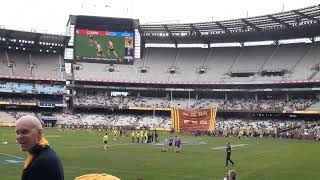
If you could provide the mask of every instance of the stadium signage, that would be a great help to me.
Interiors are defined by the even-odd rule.
[[[214,126],[217,109],[215,106],[214,108],[206,109],[184,109],[172,108],[171,114],[173,123],[173,127],[176,131],[181,132],[179,131],[185,132],[206,131],[210,131],[214,129]]]
[[[108,36],[109,32],[107,31],[90,30],[82,30],[78,29],[77,31],[76,29],[76,34],[82,35],[86,35],[101,36]]]

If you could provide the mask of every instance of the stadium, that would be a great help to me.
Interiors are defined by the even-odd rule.
[[[223,179],[231,168],[236,171],[238,178],[247,180],[256,179],[262,180],[273,179],[286,180],[315,179],[319,178],[318,162],[320,131],[320,4],[293,10],[258,16],[226,20],[190,23],[140,23],[139,19],[80,15],[70,15],[67,23],[65,35],[16,30],[0,27],[0,164],[1,180],[15,180],[20,178],[26,155],[19,149],[14,130],[15,122],[24,115],[36,116],[44,124],[46,137],[63,162],[65,179],[70,180],[85,174],[102,173],[110,174],[124,180],[142,179],[147,180],[186,180],[190,179],[205,180]],[[182,147],[177,154],[167,146],[171,136],[177,136],[182,139]],[[232,156],[235,166],[225,166],[226,143],[230,141],[233,148]],[[102,136],[109,131],[111,141],[105,151]]]

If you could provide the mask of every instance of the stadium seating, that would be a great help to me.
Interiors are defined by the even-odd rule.
[[[0,50],[0,75],[3,76],[12,76],[12,68],[9,67],[9,63],[10,64],[8,59],[7,56],[8,58],[8,53],[6,51],[2,50]]]
[[[57,54],[42,54],[22,52],[1,50],[0,53],[0,75],[5,76],[24,78],[33,78],[31,77],[40,78],[58,79],[62,80],[64,74],[59,70],[62,65],[63,57]]]
[[[65,92],[65,88],[63,86],[59,85],[40,84],[26,83],[18,83],[2,81],[0,85],[0,92],[12,92],[27,93],[31,94],[35,93],[42,94],[62,94]]]
[[[14,116],[10,113],[4,111],[0,111],[0,122],[15,122],[17,120],[15,116]]]
[[[236,62],[234,64],[231,70],[233,72],[259,72],[260,69],[263,65],[269,58],[275,50],[277,48],[274,46],[247,46],[243,48],[242,47],[242,51]]]
[[[13,76],[26,77],[32,77],[32,73],[30,67],[30,60],[28,56],[28,53],[24,52],[20,53],[16,52],[9,52],[8,54],[9,58],[9,62],[13,64],[12,73],[13,71]]]
[[[312,46],[300,62],[294,67],[293,71],[293,75],[291,79],[296,79],[300,80],[307,79],[311,76],[314,71],[311,69],[315,68],[316,65],[320,63],[320,43],[313,43],[315,44],[309,46]]]
[[[300,43],[296,44],[282,44],[278,46],[272,45],[254,46],[234,47],[214,47],[209,49],[203,48],[146,48],[142,59],[137,59],[133,65],[110,65],[94,63],[77,63],[78,70],[75,70],[75,79],[81,79],[115,81],[129,81],[180,82],[210,82],[225,81],[229,82],[248,81],[252,82],[257,81],[303,80],[312,79],[317,79],[320,75],[317,75],[315,68],[319,63],[320,51],[320,47],[319,43],[309,44]],[[285,71],[284,75],[262,76],[261,71],[278,71]],[[235,73],[240,73],[251,72],[253,76],[245,77],[231,77],[230,72]],[[146,71],[141,73],[141,68]],[[58,65],[50,65],[54,67]]]
[[[295,134],[299,136],[300,134],[309,135],[316,135],[320,133],[320,127],[319,123],[312,121],[305,121],[301,119],[284,119],[280,120],[270,119],[265,119],[255,120],[251,119],[233,118],[223,119],[225,118],[220,118],[216,121],[214,133],[216,135],[236,135],[240,134],[245,131],[247,135],[260,134],[266,137],[272,137],[272,134],[274,134],[274,137],[287,138],[291,138],[289,134]]]
[[[157,107],[166,108],[170,107],[187,108],[206,108],[214,106],[218,106],[219,109],[228,110],[272,110],[277,111],[288,110],[303,110],[308,107],[312,104],[318,100],[305,97],[307,98],[300,98],[292,99],[288,101],[284,99],[278,98],[253,100],[255,99],[245,98],[242,99],[238,98],[229,98],[228,100],[215,98],[215,99],[206,98],[198,99],[191,98],[190,100],[187,98],[173,98],[171,101],[169,98],[153,97],[138,97],[128,96],[114,97],[106,96],[96,93],[98,94],[84,96],[83,94],[79,94],[75,97],[74,101],[74,105],[90,106],[115,107]]]
[[[177,72],[171,75],[170,80],[171,81],[189,81],[193,82],[197,81],[198,76],[197,69],[203,65],[208,54],[210,50],[202,48],[181,48],[179,52],[176,62],[172,65],[173,67],[177,68]]]
[[[278,69],[290,70],[297,64],[300,59],[304,57],[304,56],[308,51],[310,47],[310,46],[303,43],[304,44],[288,44],[280,45],[278,50],[276,52],[268,61],[263,67],[262,69],[265,70],[280,70]]]
[[[63,79],[64,75],[60,70],[60,68],[62,65],[62,58],[60,55],[56,54],[32,54],[31,58],[31,62],[35,67],[33,72],[35,77],[43,78],[62,79]]]
[[[20,118],[21,117],[27,115],[31,115],[35,116],[36,114],[32,112],[24,111],[0,111],[0,122],[14,122]]]
[[[95,125],[114,126],[147,127],[155,127],[170,128],[171,126],[171,121],[170,117],[166,116],[161,116],[143,115],[121,114],[85,114],[79,113],[77,114],[54,114],[56,115],[58,119],[57,124],[80,125]]]
[[[176,67],[174,67],[174,63],[178,54],[178,49],[172,48],[148,48],[145,50],[147,53],[147,57],[143,57],[145,61],[145,67],[149,67],[149,72],[142,75],[142,80],[147,81],[168,81],[170,76],[169,70]]]

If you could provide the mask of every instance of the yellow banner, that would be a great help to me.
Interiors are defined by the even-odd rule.
[[[4,122],[0,122],[0,127],[10,127],[15,126],[16,123]]]
[[[162,111],[160,110],[165,111],[169,111],[172,109],[170,108],[164,108],[150,107],[129,107],[129,109],[134,110],[157,110]]]
[[[293,111],[294,114],[320,114],[320,110],[305,110],[303,111]]]

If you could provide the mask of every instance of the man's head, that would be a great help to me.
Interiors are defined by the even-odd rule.
[[[22,151],[29,151],[38,144],[42,137],[43,128],[42,127],[41,123],[36,117],[29,115],[25,116],[24,116],[17,120],[15,129],[16,133],[16,137],[18,142],[20,145]]]
[[[237,174],[235,170],[229,170],[228,174],[229,176],[229,180],[236,180],[237,178]]]

